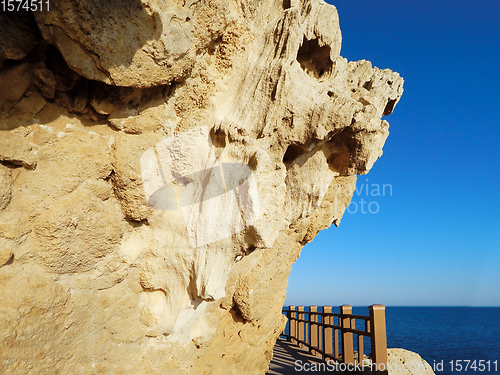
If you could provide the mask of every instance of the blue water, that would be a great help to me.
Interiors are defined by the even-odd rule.
[[[436,374],[500,374],[500,308],[466,307],[386,307],[386,314],[388,348],[402,348],[419,353],[431,366],[443,362],[443,371],[435,370]],[[489,366],[485,363],[490,360],[490,371],[481,371],[472,369],[457,371],[457,360],[475,360],[478,366],[480,360],[484,360],[485,366]],[[453,371],[449,361],[453,361]],[[461,362],[464,368],[467,362]],[[494,362],[496,360],[496,372]]]
[[[471,374],[484,375],[500,374],[500,308],[496,307],[386,307],[387,342],[389,348],[401,348],[418,353],[423,358],[433,367],[436,374],[449,375]],[[368,307],[353,307],[353,314],[368,315]],[[465,372],[466,360],[470,360],[469,367]],[[479,368],[480,362],[485,365],[484,369]],[[369,348],[369,342],[365,342],[365,348]],[[456,367],[461,364],[461,371]],[[475,362],[476,368],[472,366]]]

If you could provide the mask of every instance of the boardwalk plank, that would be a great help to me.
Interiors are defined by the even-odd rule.
[[[312,366],[316,363],[319,369],[319,364],[325,364],[321,357],[316,357],[310,354],[307,349],[304,349],[290,342],[283,339],[278,339],[273,351],[273,358],[270,364],[270,368],[267,375],[277,375],[300,374],[331,375],[337,373],[330,371],[298,371],[295,365],[296,361],[302,361],[300,363],[305,364],[307,361]]]

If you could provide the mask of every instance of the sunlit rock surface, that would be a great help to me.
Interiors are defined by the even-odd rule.
[[[353,194],[357,174],[367,173],[382,152],[389,125],[382,117],[391,113],[402,93],[403,79],[395,72],[374,68],[369,61],[347,62],[340,54],[341,36],[336,8],[318,0],[259,1],[255,0],[227,1],[128,0],[119,5],[97,0],[51,0],[50,12],[2,13],[0,53],[0,359],[2,374],[264,374],[271,358],[274,342],[286,323],[281,313],[289,271],[304,244],[312,240],[319,231],[339,222]]]
[[[428,362],[423,359],[416,353],[403,349],[397,348],[388,349],[388,361],[387,368],[389,375],[435,375],[433,368]]]

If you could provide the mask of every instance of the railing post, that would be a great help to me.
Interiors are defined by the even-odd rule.
[[[332,333],[333,329],[330,327],[326,327],[325,325],[323,332],[323,346],[325,354],[325,358],[328,355],[333,355],[333,346],[332,348],[333,341],[333,337]],[[333,316],[323,316],[323,321],[325,324],[329,324],[333,325]],[[326,313],[332,313],[332,306],[323,306],[323,312]]]
[[[292,305],[290,306],[289,307],[290,314],[289,321],[289,340],[290,342],[294,342],[295,339],[296,341],[296,323],[297,323],[295,319],[296,317],[295,307],[296,306]]]
[[[300,347],[303,347],[304,346],[303,342],[305,341],[304,338],[305,324],[303,321],[299,321],[298,324],[298,338],[299,342],[298,343]],[[298,315],[298,319],[300,320],[304,320],[305,316],[303,312],[304,310],[304,306],[298,306],[298,311],[299,311]]]
[[[369,306],[370,316],[370,329],[372,336],[371,342],[372,362],[377,364],[375,374],[387,374],[387,347],[386,330],[385,309],[384,305],[377,304]]]
[[[364,336],[362,335],[358,335],[358,363],[361,368],[363,367],[364,355],[364,341],[363,343]]]
[[[322,350],[324,353],[324,347],[323,342],[324,342],[323,338],[324,334],[324,327],[325,326],[317,324],[318,332],[318,348]],[[322,315],[318,315],[316,321],[319,322],[323,323],[323,317]]]
[[[287,318],[287,322],[285,326],[285,328],[282,334],[283,335],[284,335],[286,340],[289,340],[290,338],[290,316],[291,318],[290,308],[286,309],[282,308],[284,309],[281,311],[285,312],[285,314]],[[288,326],[288,334],[286,334],[286,326]]]
[[[341,330],[342,338],[342,352],[343,362],[347,364],[354,364],[353,339],[353,334],[344,330],[346,328],[351,328],[351,318],[348,316],[343,316],[346,315],[352,314],[352,305],[341,305],[340,310],[342,315],[341,318],[341,322],[342,332]]]
[[[306,343],[307,346],[310,347],[310,327],[311,315],[307,312],[308,313],[304,313],[304,319],[306,322],[304,323],[305,325],[304,339]],[[307,319],[306,317],[307,314]]]
[[[314,314],[313,316],[311,313],[317,312],[317,306],[310,306],[310,315],[309,313],[311,323],[310,328],[310,342],[311,348],[314,347],[318,347],[319,349],[318,340],[318,325],[313,323],[318,321],[318,316]],[[312,355],[316,355],[317,354],[316,350],[312,349],[310,349],[310,351]]]
[[[339,360],[340,359],[339,348],[339,329],[334,329],[334,356],[335,360]]]

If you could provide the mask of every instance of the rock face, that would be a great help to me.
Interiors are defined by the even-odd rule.
[[[432,366],[428,362],[423,359],[416,353],[403,349],[393,348],[388,350],[388,371],[389,375],[435,375]]]
[[[286,321],[281,312],[289,271],[304,244],[312,240],[319,231],[339,222],[353,194],[357,174],[367,173],[382,152],[389,124],[380,117],[390,114],[401,96],[403,81],[397,73],[372,67],[369,61],[348,62],[340,56],[341,36],[336,8],[319,0],[235,1],[128,0],[118,5],[98,0],[51,0],[49,11],[22,14],[2,13],[0,35],[11,35],[0,40],[0,344],[1,373],[9,374],[265,374],[274,344]]]

